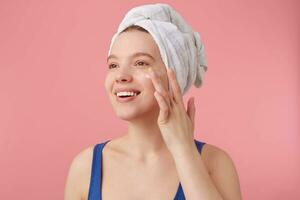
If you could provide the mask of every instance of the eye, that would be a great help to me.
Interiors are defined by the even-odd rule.
[[[135,63],[139,66],[145,66],[149,64],[143,61],[138,61]]]
[[[116,68],[118,66],[115,64],[111,64],[107,67],[110,69]]]

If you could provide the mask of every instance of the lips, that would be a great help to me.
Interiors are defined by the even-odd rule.
[[[132,96],[137,96],[141,93],[139,92],[120,92],[115,95],[122,98],[124,98]]]
[[[120,89],[116,89],[114,92],[115,95],[120,92],[134,92],[138,94],[142,91],[136,90],[138,89],[126,88],[118,88]]]
[[[132,101],[138,97],[141,92],[140,90],[133,88],[118,88],[114,90],[114,93],[116,97],[116,99],[118,102],[123,103]],[[117,96],[117,92],[118,93],[120,92],[133,92],[137,94],[133,96]]]
[[[129,102],[135,100],[137,97],[138,99],[138,97],[141,92],[138,92],[140,93],[136,93],[138,94],[134,96],[117,96],[116,94],[116,100],[121,103]]]

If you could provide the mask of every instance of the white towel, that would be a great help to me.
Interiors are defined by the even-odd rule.
[[[198,32],[194,32],[192,29],[176,11],[172,7],[167,4],[158,4],[151,4],[135,7],[128,11],[119,26],[117,31],[112,38],[108,55],[110,55],[111,48],[116,38],[123,30],[132,25],[140,26],[149,32],[158,46],[162,59],[166,67],[170,68],[175,72],[177,80],[183,94],[187,92],[192,84],[199,88],[203,83],[204,74],[207,70],[206,60],[204,50],[204,46],[201,40]]]

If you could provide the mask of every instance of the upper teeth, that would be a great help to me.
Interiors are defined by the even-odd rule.
[[[138,94],[135,92],[119,92],[118,91],[117,96],[135,96]]]

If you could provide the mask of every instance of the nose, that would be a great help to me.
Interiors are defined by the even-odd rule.
[[[126,70],[121,70],[119,74],[117,75],[116,80],[117,83],[131,82],[132,80],[132,75]]]

